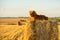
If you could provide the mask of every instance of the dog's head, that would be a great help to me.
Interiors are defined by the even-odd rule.
[[[35,11],[34,10],[30,10],[29,12],[31,17],[35,17],[37,15]]]

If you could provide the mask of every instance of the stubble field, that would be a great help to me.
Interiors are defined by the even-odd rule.
[[[18,21],[21,19],[23,19],[28,21],[30,20],[26,20],[30,18],[28,18],[0,18],[0,40],[22,40],[24,36],[24,32],[26,30],[24,29],[26,25],[28,25],[26,21],[25,24],[21,25],[18,25]],[[58,35],[58,39],[60,40],[60,25],[58,25],[58,32],[59,30]],[[26,31],[28,31],[27,29]]]

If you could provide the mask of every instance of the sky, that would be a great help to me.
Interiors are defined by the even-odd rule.
[[[29,14],[29,10],[35,10],[37,14],[40,14],[45,15],[49,17],[59,17],[60,15],[60,0],[0,0],[0,17],[29,17],[30,15]]]

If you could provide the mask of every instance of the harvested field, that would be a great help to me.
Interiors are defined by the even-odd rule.
[[[19,19],[17,20],[17,19],[12,20],[11,19],[7,21],[7,19],[4,20],[4,19],[0,19],[0,22],[3,22],[2,24],[0,23],[0,40],[28,40],[26,39],[27,36],[30,36],[32,34],[28,32],[31,32],[30,27],[26,25],[29,25],[27,21],[25,25],[21,25],[20,27],[19,25],[16,24],[15,25],[12,25],[10,24],[9,26],[8,23],[12,22],[11,23],[17,23]],[[58,25],[58,30],[59,32],[58,32],[58,39],[60,40],[60,25]],[[4,24],[4,23],[7,23],[7,24]],[[27,33],[25,33],[26,31]],[[10,21],[11,20],[11,21]],[[10,22],[9,21],[10,21]],[[14,21],[14,22],[13,22]],[[17,22],[16,21],[17,21]],[[59,24],[59,23],[58,23]],[[28,28],[28,29],[27,28]]]

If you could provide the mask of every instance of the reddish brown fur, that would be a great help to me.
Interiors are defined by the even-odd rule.
[[[35,20],[49,20],[47,19],[49,18],[44,15],[37,15],[35,11],[30,11],[30,15],[32,18],[33,16]]]

